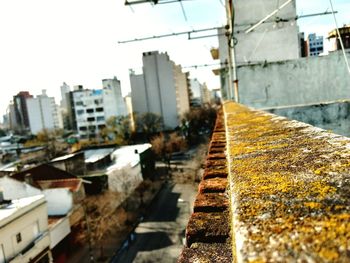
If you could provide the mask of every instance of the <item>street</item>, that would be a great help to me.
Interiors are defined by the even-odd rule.
[[[177,261],[183,247],[185,228],[192,210],[192,206],[197,192],[197,187],[193,184],[181,184],[167,183],[156,198],[153,204],[150,206],[144,219],[136,228],[134,232],[124,244],[119,252],[111,261],[113,263],[140,263],[153,262],[172,263]]]

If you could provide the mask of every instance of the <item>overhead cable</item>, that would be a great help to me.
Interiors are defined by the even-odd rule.
[[[337,33],[340,43],[344,57],[345,62],[349,73],[350,75],[350,67],[347,56],[345,50],[345,49],[342,38],[340,34],[340,33],[337,21],[336,16],[334,12],[334,10],[332,0],[329,0],[331,7],[331,8],[333,15],[334,20]]]

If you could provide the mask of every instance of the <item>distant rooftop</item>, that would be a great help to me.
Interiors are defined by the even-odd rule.
[[[31,174],[33,181],[48,180],[64,179],[68,179],[77,178],[77,177],[65,171],[59,169],[47,164],[43,164],[32,168],[28,169],[12,175],[11,178],[13,178],[20,181],[25,181],[25,178],[27,174]]]
[[[114,165],[110,166],[109,170],[110,169],[114,169],[117,168],[119,169],[128,165],[132,167],[139,163],[140,159],[139,154],[143,152],[152,147],[151,144],[147,143],[145,144],[141,144],[128,146],[124,146],[119,148],[112,153],[112,158],[114,161]],[[137,153],[134,152],[137,151]]]
[[[85,163],[94,163],[102,159],[111,154],[114,150],[114,148],[102,148],[100,149],[96,149],[86,150],[84,151],[85,157]]]

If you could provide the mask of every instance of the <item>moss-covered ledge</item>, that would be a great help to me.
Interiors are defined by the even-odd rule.
[[[233,262],[350,262],[350,139],[336,135],[300,122],[292,121],[265,112],[252,110],[241,105],[230,102],[224,105],[224,117],[227,143],[226,147],[230,202],[230,212]]]

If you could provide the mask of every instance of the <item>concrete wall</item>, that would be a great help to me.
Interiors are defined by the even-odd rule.
[[[132,108],[134,113],[143,113],[148,111],[148,106],[146,98],[146,91],[144,79],[143,74],[136,75],[131,73],[130,77],[131,95],[132,104]]]
[[[238,71],[240,102],[247,105],[257,108],[269,108],[279,106],[314,104],[327,101],[335,101],[341,99],[350,99],[350,79],[345,64],[343,56],[339,51],[326,56],[320,57],[311,57],[281,62],[263,63],[239,67]],[[348,57],[350,60],[350,53]]]
[[[270,14],[286,1],[265,0],[237,0],[234,5],[235,7],[235,36],[238,41],[236,48],[236,57],[238,65],[250,61],[277,61],[289,59],[297,59],[299,55],[298,26],[292,18],[296,18],[296,5],[294,0],[284,8],[280,10],[277,14],[269,19],[263,24],[258,27],[251,32],[246,34],[245,31]],[[291,20],[286,22],[275,22],[276,17],[286,20]]]
[[[175,80],[176,93],[177,101],[176,99],[177,105],[178,118],[181,120],[186,112],[188,112],[190,109],[189,99],[187,74],[182,72],[181,66],[175,66],[174,70]]]
[[[349,137],[350,137],[350,101],[344,101],[342,102],[334,102],[319,104],[310,105],[306,105],[291,107],[281,107],[272,109],[265,110],[274,114],[286,117],[293,120],[301,121],[326,130],[331,131],[334,133]]]
[[[143,75],[130,74],[132,102],[134,112],[143,113],[149,112],[157,114],[163,117],[164,124],[165,128],[176,128],[179,124],[179,118],[182,113],[187,110],[184,100],[188,100],[188,93],[183,92],[183,89],[187,88],[187,81],[183,81],[186,75],[181,72],[182,76],[176,79],[176,75],[179,75],[181,68],[177,68],[173,61],[171,61],[166,53],[160,53],[157,51],[152,52],[147,52],[143,53]],[[177,89],[182,91],[177,94]]]
[[[55,104],[55,101],[53,97],[48,97],[44,95],[40,95],[35,98],[28,98],[27,101],[28,114],[29,118],[30,129],[32,134],[36,134],[44,129],[52,130],[53,129],[62,128],[59,123],[57,108]]]

